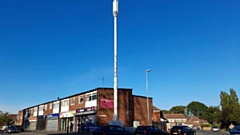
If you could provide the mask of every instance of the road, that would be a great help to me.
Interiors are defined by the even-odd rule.
[[[0,135],[67,135],[67,133],[65,132],[55,132],[41,131],[36,131],[28,132],[14,133],[7,134],[0,131]],[[90,135],[85,132],[79,133],[80,134],[73,132],[72,133],[68,133],[68,135]]]
[[[24,132],[18,133],[6,134],[9,135],[66,135],[66,132],[55,132],[39,131],[35,131],[33,132]],[[227,132],[215,132],[207,131],[199,130],[198,132],[197,130],[197,135],[227,135]],[[81,134],[73,133],[69,133],[69,135],[90,135],[86,133],[79,133]],[[2,132],[0,132],[0,135],[7,135]]]
[[[227,132],[214,132],[201,130],[198,130],[197,133],[197,135],[227,135]]]

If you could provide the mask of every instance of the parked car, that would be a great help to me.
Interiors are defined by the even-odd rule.
[[[228,134],[231,135],[235,135],[240,134],[240,125],[236,125],[235,127],[234,125],[234,128],[230,130]]]
[[[170,135],[196,135],[196,131],[191,128],[187,126],[182,125],[180,126],[173,126],[170,132]]]
[[[20,132],[24,132],[24,130],[23,126],[19,125],[15,125],[15,126]]]
[[[220,129],[216,126],[212,126],[211,129],[211,131],[216,132],[218,132]]]
[[[85,123],[83,127],[82,131],[88,131],[88,128],[90,132],[91,131],[96,127],[96,124],[92,123],[88,122],[90,123]]]
[[[91,133],[93,134],[91,135],[131,135],[131,133],[124,128],[120,126],[114,125],[109,125],[107,126],[99,126],[95,127]]]
[[[135,134],[138,135],[165,135],[165,132],[154,126],[138,126],[135,131]]]
[[[20,132],[17,128],[16,126],[8,125],[10,126],[6,126],[4,130],[4,133],[16,133]]]

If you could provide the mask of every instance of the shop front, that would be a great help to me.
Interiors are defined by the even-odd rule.
[[[76,130],[78,130],[78,129],[82,131],[87,130],[89,127],[91,131],[91,128],[94,128],[97,124],[97,111],[96,106],[92,106],[94,107],[81,108],[76,110],[75,116],[76,120],[76,124],[79,126],[76,126]]]
[[[58,131],[58,120],[59,114],[57,113],[53,114],[48,114],[46,117],[47,121],[46,128],[47,131]]]
[[[67,131],[68,128],[68,131],[74,131],[75,120],[74,122],[75,111],[67,111],[69,112],[64,112],[60,113],[60,122],[61,122],[60,126],[60,130],[63,131]]]
[[[31,116],[33,117],[29,117],[29,130],[31,131],[36,130],[37,122],[37,117]]]
[[[29,126],[30,124],[29,119],[30,113],[28,109],[24,109],[23,112],[24,117],[23,118],[23,125],[22,125],[24,129],[24,131],[25,131],[29,130]]]

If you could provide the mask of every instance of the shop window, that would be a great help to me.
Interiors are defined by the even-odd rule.
[[[87,94],[89,95],[86,95],[87,101],[91,101],[91,94]]]
[[[96,100],[97,98],[97,93],[92,93],[92,100]]]
[[[83,96],[81,96],[83,95],[79,96],[79,104],[83,103]]]
[[[75,103],[75,97],[72,97],[71,100],[71,105],[74,105]]]

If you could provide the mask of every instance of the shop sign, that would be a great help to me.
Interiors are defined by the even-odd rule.
[[[90,111],[95,111],[96,110],[96,106],[92,106],[94,107],[89,107],[77,109],[76,112],[77,113],[85,112]]]
[[[53,114],[49,114],[45,117],[47,117],[47,119],[51,119],[58,118],[59,114],[57,113]]]
[[[75,111],[70,111],[68,112],[64,112],[60,113],[60,118],[73,117],[74,117],[75,113]]]
[[[107,115],[99,115],[99,117],[107,117]]]
[[[96,106],[91,107],[81,108],[76,110],[76,114],[75,115],[89,114],[97,112],[96,111]]]
[[[37,118],[35,117],[30,117],[29,120],[29,122],[32,122],[37,121]]]
[[[114,108],[114,100],[104,99],[100,99],[100,107],[103,108]]]

